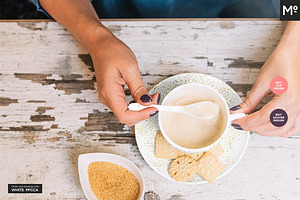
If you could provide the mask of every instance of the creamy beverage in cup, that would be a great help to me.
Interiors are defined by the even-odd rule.
[[[224,114],[221,110],[217,119],[209,120],[204,120],[195,118],[181,113],[165,112],[162,116],[162,127],[169,138],[175,143],[183,147],[188,148],[194,149],[206,147],[212,143],[220,137],[225,127],[224,119]],[[173,106],[184,106],[203,101],[210,101],[214,102],[216,101],[212,98],[207,97],[200,94],[194,94],[194,96],[188,96],[170,101],[166,102],[164,105]],[[203,112],[209,115],[209,109],[204,108],[201,112]]]
[[[242,113],[238,115],[229,115],[228,107],[224,99],[220,94],[210,87],[200,84],[192,83],[179,86],[170,92],[165,98],[162,103],[162,105],[175,106],[182,106],[204,101],[211,101],[219,105],[219,115],[216,119],[210,120],[197,119],[190,116],[179,113],[169,112],[163,111],[159,113],[159,124],[161,131],[168,142],[173,146],[179,150],[194,153],[208,150],[215,144],[217,143],[228,127],[230,121],[235,120],[232,118],[239,118],[246,115]],[[198,112],[204,112],[209,116],[211,112],[209,107],[200,108]]]

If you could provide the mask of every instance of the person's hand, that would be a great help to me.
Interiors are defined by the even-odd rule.
[[[242,130],[254,131],[260,135],[269,136],[277,136],[288,137],[292,136],[300,131],[300,40],[299,36],[300,32],[300,26],[298,22],[291,23],[289,22],[278,45],[272,54],[262,68],[251,90],[245,99],[241,104],[230,109],[232,113],[239,113],[241,112],[249,114],[256,108],[264,96],[269,95],[272,93],[270,89],[270,83],[273,78],[280,76],[285,78],[288,83],[288,90],[283,94],[279,95],[275,95],[273,99],[258,111],[232,122],[232,126],[237,129]],[[270,113],[276,109],[282,109],[288,114],[288,121],[284,126],[280,127],[273,126],[270,121]]]
[[[129,111],[125,99],[124,87],[126,83],[135,101],[141,104],[146,105],[156,104],[159,100],[159,94],[149,95],[142,81],[136,58],[133,52],[122,42],[118,39],[106,28],[102,24],[90,0],[76,0],[78,1],[66,0],[62,1],[58,0],[40,0],[42,7],[56,20],[70,31],[89,52],[92,58],[96,74],[99,98],[100,102],[106,105],[112,110],[119,121],[130,126],[150,117],[150,115],[154,115],[157,110],[156,108],[148,108],[138,112],[136,111]]]
[[[160,95],[157,93],[151,96],[147,91],[141,78],[137,60],[133,52],[121,41],[114,36],[109,30],[105,30],[95,42],[91,51],[90,51],[96,74],[97,83],[99,100],[113,111],[118,120],[122,123],[131,126],[143,120],[147,119],[158,112],[156,108],[149,108],[139,111],[132,111],[128,110],[128,105],[125,100],[124,86],[127,85],[135,102],[139,103],[146,106],[159,103]]]

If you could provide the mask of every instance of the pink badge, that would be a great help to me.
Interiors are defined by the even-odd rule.
[[[280,77],[277,77],[273,78],[270,84],[270,88],[273,93],[279,95],[280,95],[286,92],[286,91],[288,87],[288,83],[285,78],[278,76]]]

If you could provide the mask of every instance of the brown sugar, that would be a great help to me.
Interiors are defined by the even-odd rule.
[[[140,185],[138,181],[134,175],[130,171],[123,167],[109,162],[104,162],[96,161],[98,162],[93,162],[89,164],[88,169],[88,177],[91,188],[94,194],[98,200],[137,200],[139,195]]]

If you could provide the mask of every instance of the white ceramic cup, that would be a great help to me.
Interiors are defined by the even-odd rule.
[[[213,97],[214,101],[219,105],[224,114],[223,118],[224,124],[222,133],[218,138],[213,141],[207,146],[195,149],[194,149],[183,147],[177,144],[170,139],[166,133],[167,132],[163,129],[162,118],[165,112],[159,112],[158,117],[158,118],[160,129],[163,135],[168,142],[169,143],[174,147],[181,151],[189,153],[198,153],[207,151],[216,145],[227,131],[233,120],[246,116],[247,115],[243,113],[231,114],[230,115],[228,106],[225,100],[217,91],[210,87],[199,83],[188,83],[190,84],[185,84],[177,87],[167,94],[162,103],[162,105],[165,105],[167,101],[168,102],[184,97],[194,96],[193,95],[193,94],[198,93],[204,94],[208,96],[209,97]]]

